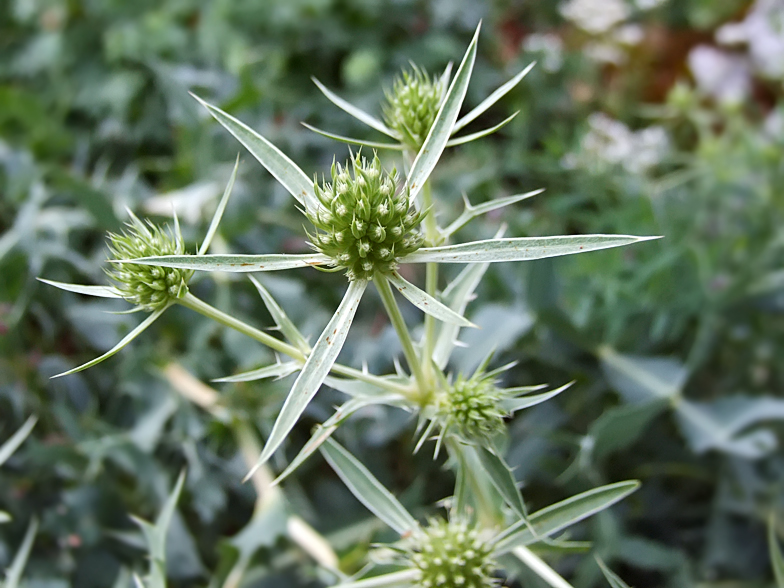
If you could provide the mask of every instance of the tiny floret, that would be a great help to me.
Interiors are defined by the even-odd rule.
[[[125,300],[145,310],[152,311],[162,308],[177,299],[184,297],[188,291],[187,282],[193,274],[193,270],[187,270],[129,263],[116,263],[106,272],[116,283],[115,287],[119,290]],[[181,237],[148,222],[144,223],[134,216],[126,229],[120,233],[109,233],[109,248],[113,259],[130,259],[143,257],[184,254],[184,245]]]
[[[414,533],[408,543],[408,559],[420,572],[419,585],[423,588],[434,586],[446,588],[492,588],[498,586],[498,581],[493,575],[496,565],[492,557],[492,546],[482,541],[480,549],[469,550],[473,545],[473,538],[467,535],[467,523],[460,521],[448,521],[431,519],[427,526]]]
[[[316,228],[316,233],[309,236],[313,248],[330,258],[335,266],[345,270],[350,279],[372,279],[376,273],[389,274],[397,268],[397,260],[421,247],[423,240],[417,228],[421,220],[421,214],[412,209],[408,189],[396,191],[397,173],[388,174],[383,170],[377,157],[369,161],[358,154],[350,161],[351,175],[348,166],[332,165],[331,182],[315,183],[314,188],[319,204],[318,209],[308,211],[307,216]]]

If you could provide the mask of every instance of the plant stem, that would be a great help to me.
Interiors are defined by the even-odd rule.
[[[433,384],[434,378],[432,360],[433,350],[435,345],[436,327],[435,318],[429,314],[425,314],[424,323],[424,346],[422,352],[422,363],[424,364],[425,376],[429,384]],[[437,244],[439,233],[433,205],[432,191],[430,182],[426,181],[422,188],[423,202],[423,209],[429,210],[424,220],[425,230],[425,241],[427,246],[432,246]],[[435,298],[438,281],[438,264],[429,261],[426,265],[426,293]]]
[[[574,588],[568,582],[540,558],[525,546],[519,546],[513,550],[513,554],[551,586],[554,588]]]
[[[233,317],[197,298],[189,292],[184,298],[178,300],[178,303],[207,317],[250,337],[255,340],[303,364],[308,357],[299,349]],[[335,362],[331,369],[333,373],[368,383],[389,391],[410,397],[411,391],[409,387],[388,380]]]
[[[393,294],[392,290],[386,277],[382,275],[376,275],[374,281],[388,315],[398,335],[402,345],[404,354],[408,363],[410,369],[417,383],[419,390],[418,397],[421,403],[430,395],[430,389],[425,378],[409,332]]]

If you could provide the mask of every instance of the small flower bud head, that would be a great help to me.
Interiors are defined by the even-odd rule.
[[[402,257],[421,247],[423,239],[416,229],[422,216],[411,209],[407,190],[395,197],[396,173],[388,174],[383,170],[377,157],[369,161],[358,154],[345,167],[333,166],[331,184],[325,182],[316,189],[317,194],[326,194],[331,200],[321,201],[324,210],[308,211],[308,217],[317,230],[315,235],[311,235],[311,243],[314,249],[331,258],[335,266],[345,269],[349,279],[371,279],[377,272],[390,273],[397,268],[397,257]]]
[[[493,380],[480,373],[475,375],[468,379],[461,376],[446,390],[438,397],[437,417],[444,427],[454,427],[456,433],[467,440],[481,440],[490,438],[499,431],[503,429],[503,419],[509,414],[502,406],[503,392],[495,387]],[[472,539],[470,533],[466,539],[469,543]]]
[[[481,548],[473,551],[470,558],[466,553],[471,545],[466,539],[464,523],[431,519],[426,527],[415,533],[407,545],[408,559],[421,573],[419,584],[422,588],[433,586],[448,588],[495,588],[499,581],[492,576],[496,565],[491,555],[492,549],[490,545],[483,542]]]
[[[405,143],[411,148],[418,151],[428,134],[437,113],[443,97],[443,87],[437,77],[432,78],[423,70],[413,65],[411,70],[404,70],[400,76],[396,78],[391,91],[386,92],[387,102],[382,108],[386,124],[401,135]]]
[[[193,274],[193,270],[186,270],[128,263],[116,263],[106,272],[116,283],[116,287],[127,301],[149,311],[158,310],[173,300],[183,297],[188,291],[187,282]],[[150,223],[145,224],[134,217],[126,230],[118,234],[109,233],[109,248],[113,259],[131,259],[143,257],[184,254],[184,245],[180,238]]]

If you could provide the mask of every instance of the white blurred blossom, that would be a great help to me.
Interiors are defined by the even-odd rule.
[[[618,27],[613,33],[614,40],[623,45],[630,46],[638,45],[644,39],[644,30],[639,24],[630,23]]]
[[[596,35],[606,33],[620,23],[625,21],[630,15],[630,9],[624,0],[570,0],[560,5],[559,9],[563,17],[587,32]]]
[[[649,10],[660,7],[667,2],[667,0],[635,0],[636,7],[640,10]]]
[[[738,23],[727,24],[719,29],[716,34],[716,40],[725,45],[747,44],[749,55],[755,69],[764,76],[775,79],[784,79],[784,0],[757,0],[744,20]]]
[[[592,60],[599,63],[604,63],[616,65],[622,65],[626,60],[626,53],[619,47],[611,43],[597,42],[587,43],[582,52]]]
[[[645,173],[662,162],[670,148],[670,141],[665,129],[659,126],[654,126],[634,132],[624,124],[602,113],[594,113],[588,119],[589,130],[582,138],[577,153],[569,153],[562,161],[562,166],[570,168],[580,168],[595,172],[603,171],[612,166],[619,166],[634,174]]]
[[[723,51],[709,46],[701,45],[694,48],[688,56],[688,64],[699,90],[703,93],[714,98],[719,102],[730,103],[741,102],[749,94],[751,87],[751,73],[748,60],[744,57]]]
[[[564,60],[563,51],[563,42],[557,35],[548,33],[544,34],[535,33],[526,37],[523,43],[523,49],[528,52],[541,54],[541,65],[544,70],[552,73],[558,71],[563,65]]]

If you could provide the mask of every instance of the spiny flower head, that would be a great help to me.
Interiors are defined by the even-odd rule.
[[[427,526],[415,532],[411,538],[408,548],[410,560],[421,573],[419,584],[422,588],[493,588],[499,584],[492,574],[497,567],[492,557],[492,546],[481,538],[479,532],[461,520],[450,521],[431,519]]]
[[[317,210],[309,210],[306,214],[317,230],[315,234],[309,236],[314,249],[331,258],[335,266],[345,270],[349,279],[371,279],[377,272],[390,273],[398,267],[396,259],[417,250],[424,240],[416,230],[422,215],[411,208],[408,189],[397,191],[397,171],[388,174],[382,169],[378,156],[369,161],[358,154],[344,166],[333,163],[331,171],[331,182],[314,183],[315,194],[320,204]]]
[[[154,311],[165,306],[171,301],[183,297],[188,292],[187,283],[194,271],[129,263],[115,263],[112,269],[107,271],[108,275],[117,282],[116,287],[127,301],[149,311]],[[145,224],[134,216],[126,229],[119,234],[109,233],[109,249],[114,259],[129,259],[152,256],[171,255],[180,255],[184,253],[184,244],[180,235],[174,235],[149,222]]]
[[[391,91],[385,91],[387,101],[383,107],[383,113],[386,124],[401,135],[404,143],[415,150],[419,149],[424,142],[428,134],[436,116],[444,94],[444,88],[438,78],[432,78],[423,70],[412,64],[412,70],[404,70],[400,76],[396,77]]]
[[[469,440],[486,440],[503,429],[503,419],[509,414],[502,406],[502,401],[505,397],[504,392],[496,387],[493,376],[479,372],[469,378],[459,375],[454,383],[449,386],[437,397],[437,417],[445,430],[454,427],[459,435]]]

